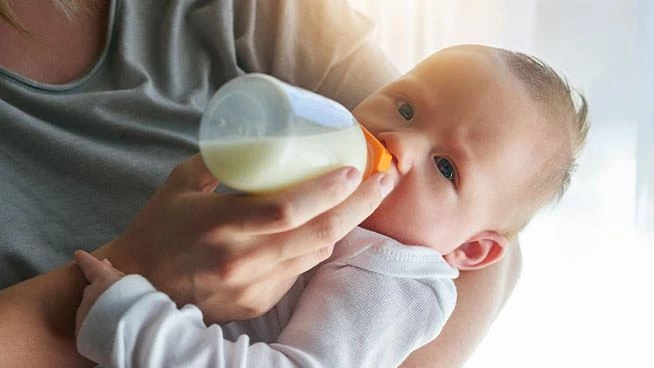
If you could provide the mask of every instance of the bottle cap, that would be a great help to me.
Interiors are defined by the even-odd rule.
[[[368,162],[365,173],[363,173],[363,180],[378,172],[384,172],[388,170],[390,166],[393,157],[381,142],[364,127],[360,125],[362,132],[363,130],[364,137],[367,143],[368,155]]]

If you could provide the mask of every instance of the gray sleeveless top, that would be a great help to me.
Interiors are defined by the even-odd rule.
[[[81,78],[62,85],[51,85],[35,82],[0,67],[0,289],[49,270],[70,260],[74,249],[92,250],[119,235],[176,164],[197,152],[197,131],[200,118],[207,101],[222,83],[244,72],[264,72],[336,99],[351,107],[372,91],[396,76],[396,72],[371,41],[371,23],[339,1],[229,0],[113,0],[105,48],[98,62]]]

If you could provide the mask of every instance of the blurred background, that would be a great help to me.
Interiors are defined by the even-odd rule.
[[[350,0],[352,6],[377,22],[379,42],[401,72],[406,72],[418,61],[441,48],[460,43],[486,44],[525,52],[538,56],[564,74],[588,99],[592,124],[587,146],[580,159],[578,168],[568,192],[561,203],[536,217],[521,236],[524,251],[524,270],[514,293],[489,333],[466,367],[470,368],[493,367],[654,367],[654,234],[654,1],[641,0]]]

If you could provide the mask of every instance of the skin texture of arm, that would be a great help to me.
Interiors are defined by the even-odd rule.
[[[93,364],[76,353],[73,325],[77,306],[81,300],[82,290],[86,283],[79,269],[71,263],[47,273],[0,291],[0,318],[2,328],[0,328],[0,367],[78,367],[93,366]]]

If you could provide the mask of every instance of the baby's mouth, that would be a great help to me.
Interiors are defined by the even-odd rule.
[[[394,179],[396,185],[399,180],[399,173],[398,164],[399,164],[398,160],[396,156],[388,147],[383,139],[381,139],[375,135],[375,137],[384,148],[389,155],[390,155],[391,159],[388,169],[387,168],[386,173],[391,173],[391,174]]]
[[[389,176],[390,176],[396,186],[398,185],[401,179],[401,176],[398,169],[398,161],[396,157],[391,153],[392,157],[391,163],[385,173]]]

